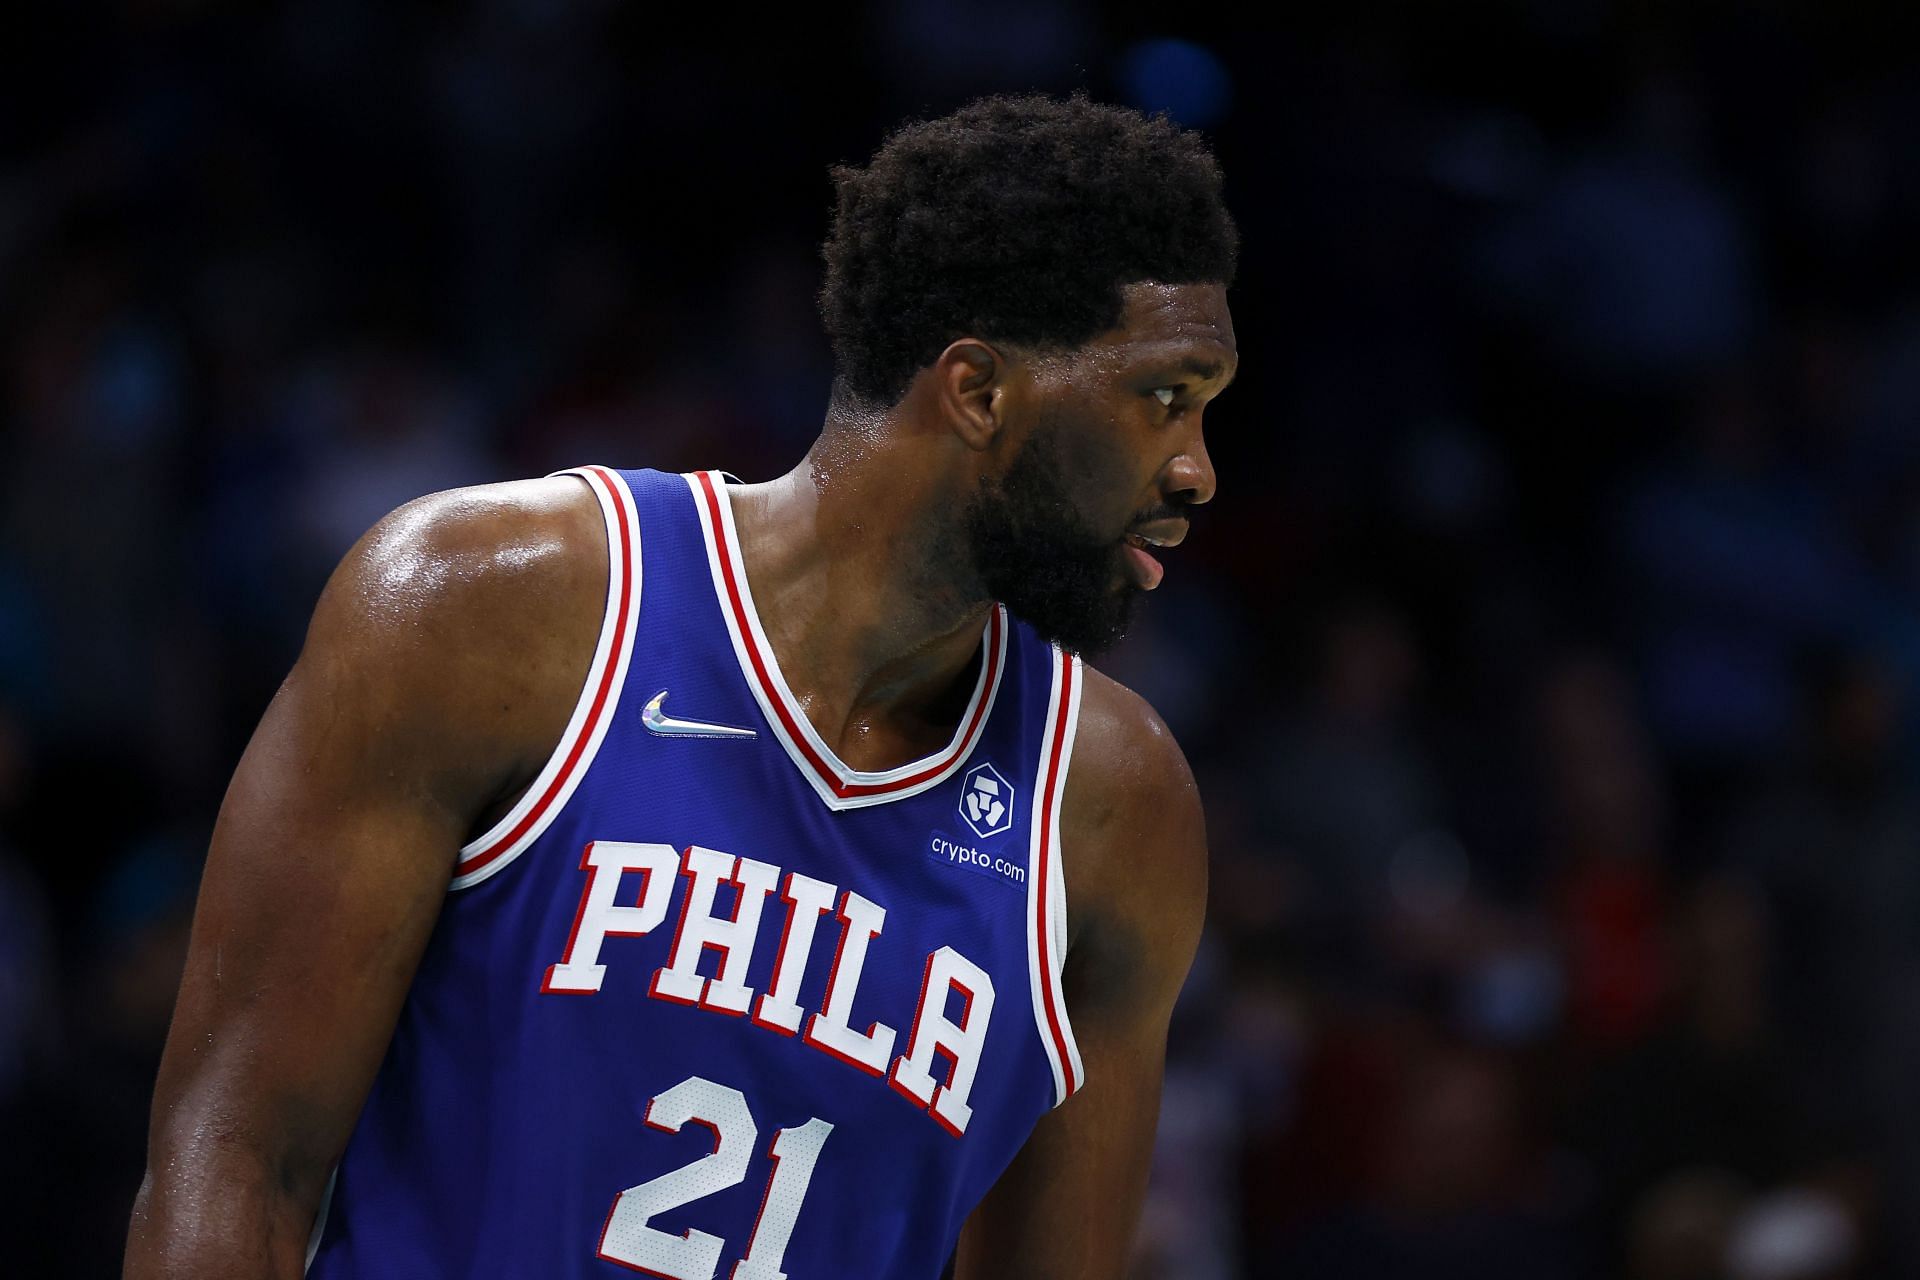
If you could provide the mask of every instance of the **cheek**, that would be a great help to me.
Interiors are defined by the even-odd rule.
[[[1144,427],[1139,414],[1126,412],[1132,407],[1103,402],[1057,402],[1050,424],[1062,465],[1076,482],[1109,487],[1131,472],[1131,455],[1141,444]]]
[[[1128,447],[1128,425],[1122,421],[1104,419],[1082,423],[1084,430],[1063,433],[1060,455],[1064,478],[1082,515],[1097,529],[1122,527],[1137,507],[1137,496],[1141,486],[1137,463]]]

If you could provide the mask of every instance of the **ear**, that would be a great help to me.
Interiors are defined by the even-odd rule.
[[[965,338],[948,345],[932,366],[934,391],[943,421],[967,447],[978,452],[988,449],[1004,427],[1010,366],[1000,352],[979,339]]]

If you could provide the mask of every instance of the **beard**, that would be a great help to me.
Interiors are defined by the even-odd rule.
[[[1078,655],[1098,655],[1125,635],[1141,592],[1123,578],[1121,534],[1103,534],[1091,525],[1074,502],[1054,431],[1031,435],[1000,479],[983,481],[963,512],[961,529],[968,561],[980,586],[1046,640]]]

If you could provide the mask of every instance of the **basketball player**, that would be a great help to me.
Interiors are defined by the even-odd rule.
[[[822,303],[838,366],[822,435],[793,472],[767,484],[601,467],[425,497],[391,514],[349,553],[319,600],[305,647],[237,769],[212,842],[181,995],[157,1085],[148,1170],[132,1219],[129,1277],[612,1277],[629,1271],[681,1280],[936,1278],[955,1251],[961,1278],[1118,1276],[1148,1174],[1170,1011],[1201,930],[1206,865],[1200,807],[1185,759],[1149,706],[1075,657],[1111,643],[1216,484],[1202,440],[1202,411],[1236,371],[1226,294],[1237,242],[1202,142],[1169,123],[1085,100],[994,98],[895,134],[864,170],[841,169]]]

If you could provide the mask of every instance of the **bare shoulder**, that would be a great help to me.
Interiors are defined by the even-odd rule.
[[[1189,964],[1202,922],[1207,880],[1206,840],[1200,796],[1185,755],[1160,716],[1140,695],[1087,666],[1086,678],[1062,813],[1062,840],[1071,933],[1070,964],[1076,948],[1092,982],[1126,990],[1180,983]]]
[[[338,565],[316,606],[303,651],[289,684],[321,689],[346,729],[424,767],[439,763],[450,789],[484,808],[498,791],[529,780],[561,734],[590,664],[606,603],[608,543],[598,502],[584,480],[565,476],[470,487],[426,495],[395,510],[366,533]]]
[[[381,520],[346,554],[327,587],[315,620],[362,626],[378,633],[394,627],[415,631],[423,623],[459,626],[464,612],[496,605],[561,606],[585,591],[597,597],[606,583],[607,545],[598,504],[584,482],[571,476],[464,487],[430,494],[403,505]]]
[[[1099,828],[1149,817],[1199,816],[1199,796],[1185,755],[1161,717],[1143,697],[1084,663],[1085,678],[1065,813]]]

